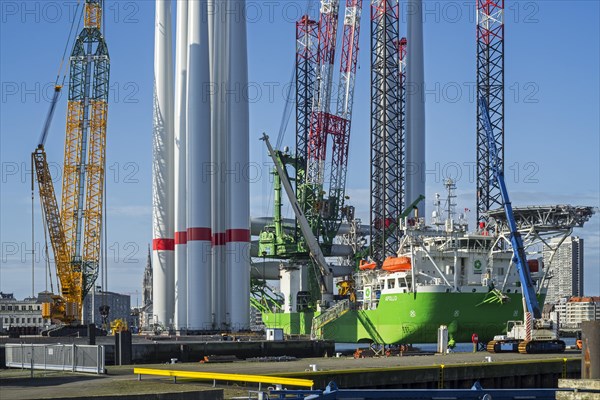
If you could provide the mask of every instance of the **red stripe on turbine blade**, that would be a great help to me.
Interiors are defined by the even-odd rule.
[[[188,242],[191,241],[211,241],[211,229],[209,228],[188,228],[187,233],[187,238]]]
[[[225,245],[226,241],[226,233],[214,233],[212,237],[212,245],[215,246],[220,246]]]
[[[185,231],[181,231],[183,232],[175,232],[175,245],[186,244],[187,242],[187,232]]]
[[[226,231],[226,239],[227,243],[232,242],[250,242],[251,237],[250,232],[250,230],[246,229],[230,229]]]
[[[156,251],[174,251],[175,241],[174,239],[153,239],[153,250]]]

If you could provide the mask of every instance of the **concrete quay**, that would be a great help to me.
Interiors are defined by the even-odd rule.
[[[334,357],[322,358],[304,358],[291,361],[271,362],[248,361],[162,364],[143,365],[149,368],[264,375],[310,379],[314,381],[316,389],[322,389],[332,380],[341,388],[406,388],[451,389],[470,388],[476,380],[485,388],[557,388],[559,379],[578,379],[581,372],[581,354],[576,351],[569,351],[563,354],[529,355],[516,354],[454,353],[443,355],[399,356],[372,358]],[[199,398],[230,398],[242,395],[248,395],[248,391],[257,389],[257,385],[223,382],[218,382],[217,387],[222,392],[198,393],[205,390],[212,390],[212,382],[177,380],[176,384],[169,378],[144,376],[140,382],[133,373],[133,366],[109,366],[106,375],[100,376],[76,374],[57,374],[34,371],[34,379],[29,378],[29,371],[13,370],[0,370],[0,396],[3,400],[48,398],[54,399],[71,398],[82,398],[98,400],[136,398],[144,393],[145,398],[176,399]]]

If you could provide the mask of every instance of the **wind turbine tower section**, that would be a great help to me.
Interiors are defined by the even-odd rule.
[[[174,141],[173,128],[173,76],[172,51],[171,0],[156,0],[155,24],[153,135],[153,159],[152,196],[153,210],[152,214],[153,224],[153,309],[154,323],[167,325],[173,323],[174,313],[174,161],[173,145]]]

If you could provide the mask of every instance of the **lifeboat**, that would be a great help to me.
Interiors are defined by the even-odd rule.
[[[366,270],[374,270],[376,267],[376,263],[374,262],[369,262],[366,260],[361,260],[359,265],[359,269],[363,271]]]
[[[529,268],[530,272],[539,272],[539,264],[538,260],[529,260],[527,261]]]
[[[387,257],[383,263],[382,269],[389,272],[394,272],[407,271],[411,270],[411,262],[409,257]]]

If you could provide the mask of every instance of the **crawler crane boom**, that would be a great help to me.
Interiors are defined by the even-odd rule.
[[[504,175],[492,129],[486,100],[482,97],[479,101],[482,112],[483,124],[487,133],[489,148],[489,160],[491,169],[499,187],[504,210],[510,231],[510,239],[514,256],[513,260],[519,273],[525,306],[525,321],[514,321],[508,322],[511,326],[506,336],[496,336],[494,340],[488,343],[488,351],[493,353],[502,352],[538,353],[548,353],[563,352],[566,344],[558,338],[558,321],[543,319],[528,265],[522,238],[518,231],[511,203],[505,183]]]
[[[62,87],[57,85],[45,125],[38,145],[32,156],[37,178],[41,203],[53,250],[60,287],[60,294],[53,296],[51,303],[44,303],[42,316],[63,324],[78,325],[81,321],[83,298],[97,279],[100,254],[100,241],[102,229],[102,204],[103,200],[107,110],[110,60],[106,44],[101,29],[103,0],[85,0],[84,11],[84,27],[75,40],[69,62],[69,89],[62,190],[62,201],[60,211],[50,174],[44,148],[52,116]]]

